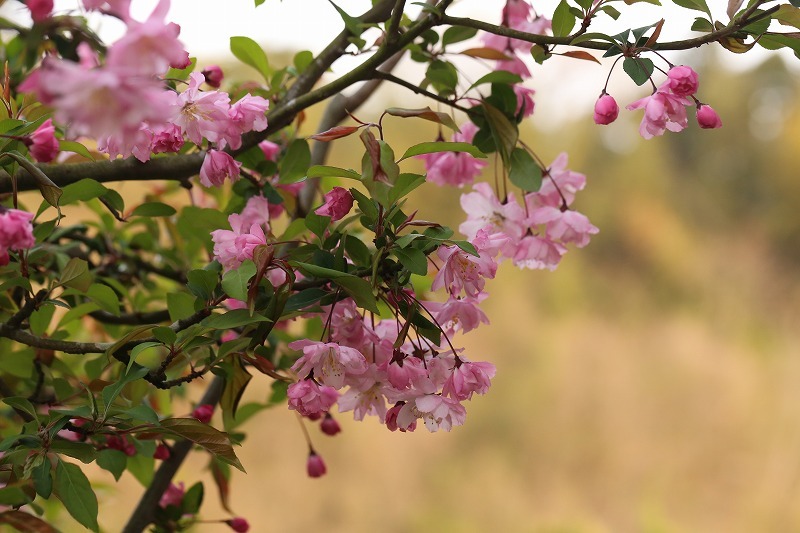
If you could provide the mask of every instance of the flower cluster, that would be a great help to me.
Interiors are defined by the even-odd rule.
[[[644,109],[644,114],[639,130],[642,137],[646,139],[662,135],[667,131],[680,132],[688,126],[688,120],[686,107],[695,103],[697,120],[700,127],[706,129],[718,128],[722,126],[721,120],[711,106],[702,103],[694,96],[699,87],[698,74],[690,67],[682,65],[672,67],[667,73],[667,80],[651,94],[628,105],[627,110]],[[594,106],[594,122],[604,126],[615,121],[620,110],[613,97],[608,94],[604,90]]]
[[[15,209],[10,209],[0,206],[0,266],[6,265],[10,262],[9,250],[19,251],[30,248],[35,244],[32,224],[33,214],[23,211]]]

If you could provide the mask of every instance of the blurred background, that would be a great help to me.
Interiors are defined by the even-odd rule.
[[[800,275],[800,83],[793,57],[748,60],[708,47],[695,55],[670,55],[672,62],[690,64],[700,73],[700,99],[714,106],[725,124],[721,130],[701,131],[692,121],[687,131],[644,142],[637,133],[641,113],[624,112],[613,126],[594,126],[589,112],[610,67],[556,58],[536,68],[530,86],[537,90],[537,112],[524,125],[523,138],[547,163],[566,150],[573,170],[587,174],[588,185],[575,204],[601,230],[586,249],[569,251],[556,273],[524,271],[503,263],[484,306],[492,324],[458,339],[471,359],[493,361],[499,371],[489,394],[469,402],[467,424],[448,433],[391,433],[373,419],[354,424],[348,412],[338,417],[345,431],[331,439],[312,426],[312,440],[329,467],[326,477],[310,480],[305,473],[306,447],[293,413],[281,407],[260,413],[244,427],[250,435],[238,454],[249,475],[233,474],[230,505],[259,532],[507,532],[800,532]],[[101,523],[108,532],[120,529],[141,489],[127,473],[117,489],[110,475],[100,472]],[[463,218],[455,191],[428,185],[412,197],[421,218],[443,218],[455,228]],[[415,120],[388,120],[387,139],[399,154],[409,145],[436,137],[436,129]],[[224,518],[202,454],[188,461],[175,480],[206,480],[205,519]],[[427,105],[402,89],[386,88],[357,115],[371,121],[387,106]],[[356,138],[334,142],[330,164],[356,168],[362,151]],[[620,70],[610,85],[621,106],[649,93],[631,84]],[[244,400],[264,401],[270,390],[267,379],[256,378]],[[222,64],[231,78],[253,76],[246,68]],[[305,120],[311,134],[322,109],[314,109]],[[223,524],[206,524],[196,531],[225,531]],[[224,53],[206,52],[207,62],[218,62]],[[417,70],[406,65],[399,73],[413,79]],[[297,3],[268,1],[262,9]],[[269,56],[275,65],[290,59],[279,54]],[[575,106],[564,95],[581,93]],[[407,168],[423,171],[416,160]]]

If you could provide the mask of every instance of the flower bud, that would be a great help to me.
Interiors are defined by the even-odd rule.
[[[307,472],[309,477],[316,478],[323,476],[326,472],[326,467],[324,462],[322,458],[313,451],[308,455],[307,466]]]
[[[32,19],[36,22],[40,22],[50,17],[54,7],[54,0],[27,0],[26,5],[30,11]]]
[[[697,113],[696,115],[699,126],[704,129],[714,129],[722,127],[722,123],[720,118],[716,112],[711,106],[704,104],[700,104],[697,109]]]
[[[619,112],[619,106],[613,97],[607,93],[603,93],[596,102],[594,110],[594,122],[599,125],[609,125],[617,119]]]
[[[210,86],[214,88],[219,88],[224,77],[223,71],[218,65],[212,65],[201,71],[205,78],[205,82]]]
[[[52,119],[48,119],[37,128],[30,136],[30,142],[29,151],[31,155],[37,162],[47,163],[54,160],[59,151],[59,143],[55,136],[55,128],[52,123]]]
[[[698,74],[690,67],[682,65],[673,67],[669,70],[667,83],[670,89],[675,95],[684,97],[689,96],[697,92],[699,85]]]
[[[324,418],[321,424],[321,428],[322,432],[329,436],[333,436],[341,432],[341,428],[339,424],[330,414],[331,413],[326,413]]]
[[[156,449],[153,455],[154,458],[160,460],[168,460],[171,455],[170,450],[167,446],[163,444],[159,444]]]
[[[244,518],[240,517],[237,517],[230,519],[225,522],[232,530],[238,533],[247,533],[250,528],[248,521]]]
[[[197,407],[192,413],[192,417],[203,423],[208,423],[211,421],[214,411],[214,406],[209,404],[202,404]]]
[[[352,208],[354,201],[352,194],[347,189],[336,186],[324,196],[325,202],[323,205],[315,210],[316,215],[331,217],[331,221],[336,221],[341,219],[348,214]]]

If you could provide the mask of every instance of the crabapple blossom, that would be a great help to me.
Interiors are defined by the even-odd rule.
[[[529,117],[534,113],[535,107],[535,102],[532,96],[535,94],[535,90],[526,87],[521,84],[515,84],[512,88],[517,98],[517,105],[515,113],[519,114],[522,110],[523,114],[523,117]]]
[[[710,106],[706,104],[700,104],[697,108],[696,116],[699,126],[704,129],[714,129],[722,127],[722,121],[714,109]]]
[[[599,125],[607,125],[612,123],[617,119],[619,112],[619,108],[615,99],[610,95],[604,92],[598,99],[595,104],[594,111],[594,122]]]
[[[345,217],[353,207],[354,200],[352,195],[348,189],[336,186],[324,196],[325,203],[314,211],[316,214],[322,216],[329,216],[333,222]]]
[[[442,391],[442,395],[461,401],[471,399],[473,393],[481,394],[485,394],[488,390],[491,384],[491,379],[496,375],[496,370],[495,366],[487,362],[471,362],[461,358],[457,362],[452,372],[444,384]]]
[[[351,385],[349,389],[341,396],[338,403],[340,412],[346,412],[352,410],[354,415],[354,419],[358,421],[363,420],[366,415],[372,415],[377,416],[382,420],[385,418],[387,409],[384,393],[384,384],[374,379],[374,373],[371,371],[369,377],[362,378],[359,383]]]
[[[652,95],[636,101],[627,106],[627,110],[644,109],[644,115],[640,127],[640,135],[647,140],[661,135],[667,130],[677,132],[686,128],[687,122],[686,106],[692,104],[687,98],[673,93],[669,90],[669,86],[665,83]]]
[[[513,261],[515,265],[521,268],[536,269],[548,269],[553,272],[557,267],[562,257],[568,250],[561,244],[540,236],[532,235],[528,235],[519,242],[513,257]]]
[[[270,141],[266,140],[259,143],[258,146],[261,150],[268,161],[275,161],[280,153],[281,149],[280,145]]]
[[[209,423],[213,416],[214,410],[214,406],[209,404],[202,404],[197,406],[192,413],[192,417],[203,423]]]
[[[0,266],[8,264],[9,259],[8,250],[14,250],[19,251],[30,248],[35,244],[35,239],[33,235],[33,228],[31,222],[33,218],[33,214],[28,212],[15,209],[10,209],[0,206]]]
[[[226,152],[217,150],[209,150],[206,154],[199,174],[201,184],[207,187],[220,186],[224,183],[226,178],[234,182],[239,180],[241,163],[233,159],[231,155]]]
[[[384,422],[389,430],[393,432],[399,430],[402,432],[413,432],[416,428],[416,418],[406,427],[402,427],[398,426],[397,419],[399,414],[405,403],[401,401],[387,411]]]
[[[236,533],[246,533],[250,530],[250,526],[248,522],[245,518],[241,517],[235,517],[224,522]]]
[[[151,144],[151,152],[155,154],[160,153],[172,153],[180,151],[185,142],[180,127],[174,124],[163,124],[151,129],[153,133]]]
[[[41,22],[50,17],[54,6],[54,0],[27,0],[25,4],[28,8],[30,10],[31,16],[34,22]]]
[[[462,194],[460,200],[462,208],[467,214],[467,220],[459,225],[459,231],[469,239],[473,239],[481,229],[488,228],[492,233],[499,232],[505,234],[513,241],[520,240],[526,231],[525,214],[514,197],[510,197],[505,203],[500,203],[490,185],[486,183],[479,183],[474,185],[473,192]]]
[[[466,410],[457,400],[437,394],[424,394],[409,400],[400,410],[397,416],[396,423],[398,428],[409,430],[412,424],[418,419],[422,419],[427,429],[431,432],[435,432],[439,430],[450,431],[452,427],[462,425],[466,417]]]
[[[320,416],[324,413],[329,411],[332,406],[336,403],[339,397],[339,393],[331,387],[326,385],[320,386],[312,379],[304,379],[290,385],[287,390],[288,403],[289,409],[298,411],[303,416],[311,417],[316,415]]]
[[[216,89],[220,88],[224,75],[222,69],[217,65],[211,65],[203,69],[202,73],[205,79],[206,84]]]
[[[266,236],[262,227],[258,224],[252,224],[248,229],[243,223],[240,216],[235,214],[228,217],[232,230],[216,230],[211,233],[214,244],[214,259],[218,260],[226,271],[236,268],[244,261],[252,258],[255,247],[267,244]]]
[[[341,427],[338,422],[334,419],[330,413],[326,413],[320,425],[322,432],[329,436],[333,436],[341,432]]]
[[[468,296],[475,297],[482,291],[485,284],[485,278],[494,279],[497,269],[497,264],[491,257],[485,256],[476,257],[465,252],[457,246],[440,246],[437,251],[438,257],[444,262],[434,280],[431,287],[434,291],[445,286],[451,295],[457,296],[463,289]]]
[[[54,160],[59,151],[59,143],[55,136],[55,127],[53,126],[52,119],[48,119],[38,127],[30,136],[30,140],[31,144],[28,148],[31,155],[37,162],[47,163]]]
[[[412,385],[419,385],[420,380],[428,378],[428,372],[422,359],[412,356],[406,356],[396,349],[394,356],[391,361],[384,363],[388,381],[395,389],[401,391],[412,387]]]
[[[475,177],[479,175],[487,163],[478,159],[466,152],[451,152],[447,151],[420,155],[419,158],[425,160],[426,176],[427,180],[441,186],[448,185],[461,187],[466,184],[472,183]],[[478,128],[470,121],[461,126],[461,133],[455,133],[452,137],[452,142],[460,142],[471,143]]]
[[[181,127],[188,138],[197,145],[201,144],[204,137],[213,143],[221,139],[229,123],[230,98],[228,94],[220,91],[200,91],[199,87],[205,80],[204,76],[200,73],[195,72],[190,74],[188,88],[176,96],[174,107],[175,111],[174,123]]]
[[[240,214],[240,221],[243,226],[249,227],[255,224],[260,225],[269,231],[271,218],[278,215],[274,214],[274,205],[269,203],[267,199],[260,195],[256,195],[249,198],[244,208]]]
[[[302,377],[308,376],[313,370],[314,377],[326,385],[338,389],[342,388],[347,376],[363,374],[367,369],[367,362],[364,356],[357,349],[333,343],[323,343],[304,339],[290,343],[289,348],[295,350],[303,350],[303,355],[292,365],[292,370]]]
[[[485,313],[480,309],[479,304],[482,299],[480,295],[475,298],[467,296],[463,298],[450,296],[447,301],[443,303],[437,302],[430,302],[426,303],[426,307],[435,315],[437,321],[445,330],[449,335],[458,331],[466,333],[478,327],[481,323],[488,324],[489,320]]]
[[[164,444],[159,444],[156,449],[152,457],[159,460],[168,460],[171,455],[170,449]]]
[[[699,86],[698,74],[690,67],[682,65],[673,67],[667,72],[668,77],[667,84],[669,88],[675,95],[685,97],[695,94]]]
[[[589,243],[590,236],[599,232],[598,228],[591,224],[586,216],[573,210],[562,210],[558,208],[547,206],[542,206],[532,211],[530,217],[531,224],[546,224],[546,234],[549,239],[565,243],[574,242],[580,249]]]
[[[170,506],[180,507],[185,494],[185,486],[183,482],[177,483],[179,484],[170,483],[169,487],[164,492],[159,501],[159,506],[165,509]]]
[[[313,451],[311,451],[308,457],[307,462],[307,473],[309,477],[316,478],[323,476],[326,472],[326,466],[321,456],[320,456]]]

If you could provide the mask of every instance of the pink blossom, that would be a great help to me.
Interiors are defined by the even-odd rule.
[[[471,362],[467,361],[462,358],[456,365],[443,387],[442,394],[450,397],[456,400],[466,400],[471,399],[473,393],[481,394],[485,394],[488,390],[491,384],[491,379],[496,375],[496,370],[495,366],[487,362]]]
[[[55,158],[59,151],[59,143],[55,136],[55,127],[53,126],[52,119],[48,119],[43,123],[31,134],[30,138],[31,144],[29,148],[30,153],[35,160],[39,162],[46,163],[50,162]]]
[[[131,19],[127,20],[128,28],[124,36],[117,41],[108,49],[107,58],[107,66],[120,72],[144,76],[155,76],[164,74],[170,66],[180,67],[184,65],[188,56],[182,44],[178,39],[180,27],[173,23],[166,23],[165,18],[170,6],[169,0],[160,0],[156,7],[146,21],[141,23]]]
[[[720,118],[714,109],[710,106],[706,104],[700,104],[697,108],[696,116],[699,126],[704,129],[714,129],[722,127],[722,123]]]
[[[240,215],[229,215],[229,222],[233,230],[216,230],[211,233],[214,244],[213,252],[214,258],[222,264],[225,271],[237,268],[243,261],[253,258],[254,249],[260,245],[266,245],[267,241],[263,228],[259,225],[253,224],[248,228],[242,224]]]
[[[129,20],[129,13],[131,0],[82,0],[84,7],[88,10],[96,10],[116,16],[122,20],[125,21]]]
[[[202,73],[205,78],[205,82],[210,86],[214,88],[220,88],[224,75],[222,69],[217,65],[212,65],[203,69]]]
[[[262,151],[265,157],[269,161],[276,161],[277,157],[280,153],[281,149],[280,145],[270,141],[266,140],[259,143],[258,146]]]
[[[267,119],[265,114],[269,107],[269,101],[261,97],[247,94],[232,105],[229,114],[230,118],[242,133],[252,131],[262,131],[267,128],[268,124]]]
[[[615,99],[610,95],[606,93],[603,93],[596,102],[594,110],[594,122],[599,125],[607,125],[612,123],[617,119],[619,112],[619,108]]]
[[[531,77],[531,74],[525,62],[518,56],[514,54],[507,60],[500,60],[496,62],[496,70],[503,70],[517,75],[524,79]]]
[[[410,388],[428,377],[428,372],[422,359],[412,356],[404,356],[403,352],[396,351],[396,355],[386,366],[387,377],[390,384],[396,389],[400,391]]]
[[[437,251],[438,257],[444,262],[434,280],[431,287],[433,291],[445,286],[451,295],[457,296],[463,289],[468,296],[476,297],[482,291],[485,284],[485,278],[494,279],[498,265],[491,257],[485,256],[476,257],[468,254],[456,246],[440,246]]]
[[[672,67],[668,72],[668,79],[667,84],[670,90],[677,96],[686,97],[695,94],[699,86],[698,74],[690,67],[681,65]]]
[[[385,418],[385,423],[388,429],[393,432],[399,429],[402,433],[407,431],[412,432],[416,429],[416,418],[406,427],[402,427],[398,426],[397,419],[400,412],[405,404],[405,402],[398,402],[397,404],[387,411]]]
[[[54,0],[26,0],[25,4],[28,8],[30,10],[31,16],[34,22],[41,22],[50,17],[54,6]]]
[[[566,152],[561,152],[548,168],[548,172],[538,192],[530,193],[525,196],[525,201],[530,212],[542,205],[546,205],[560,208],[565,203],[567,207],[573,203],[576,193],[584,188],[586,183],[586,175],[568,170],[568,156]]]
[[[250,530],[250,525],[246,519],[242,517],[235,517],[230,519],[225,522],[231,529],[237,533],[246,533]]]
[[[353,197],[349,190],[341,187],[334,187],[331,191],[325,194],[324,199],[325,201],[323,205],[315,210],[316,215],[331,217],[331,221],[336,221],[345,217],[352,208],[354,201]]]
[[[137,132],[122,136],[112,135],[98,140],[98,147],[99,151],[109,154],[112,159],[118,156],[125,157],[133,155],[141,162],[145,162],[149,160],[151,156],[151,150],[153,139],[153,134],[143,122]]]
[[[448,185],[461,187],[466,184],[472,183],[475,177],[480,175],[482,168],[488,164],[464,152],[438,152],[420,155],[419,158],[425,160],[426,176],[427,180],[441,186]],[[461,133],[455,133],[452,137],[452,142],[460,142],[471,143],[478,128],[471,121],[461,125]]]
[[[471,240],[476,237],[479,230],[486,228],[492,233],[500,232],[508,236],[511,241],[515,242],[522,238],[527,228],[525,221],[525,213],[513,197],[502,205],[488,183],[478,183],[473,188],[473,192],[462,195],[460,200],[462,208],[467,213],[467,220],[459,226],[459,231],[465,235]]]
[[[158,127],[151,128],[153,133],[151,144],[151,149],[152,153],[174,153],[180,151],[184,144],[183,134],[179,126],[172,124],[165,124]]]
[[[329,414],[331,413],[326,413],[320,426],[323,433],[329,436],[334,436],[341,432],[341,427],[337,421]]]
[[[662,135],[667,130],[675,132],[683,130],[687,125],[686,105],[691,103],[687,98],[671,93],[664,84],[650,96],[641,99],[627,106],[627,110],[644,109],[644,115],[640,127],[640,135],[646,139]]]
[[[396,419],[398,428],[409,429],[416,420],[422,419],[427,429],[431,432],[435,432],[439,430],[450,431],[452,427],[462,425],[466,417],[466,410],[458,401],[444,396],[433,394],[427,394],[415,398],[407,402],[400,410]]]
[[[121,451],[131,458],[137,454],[135,446],[130,442],[126,436],[111,435],[106,438],[106,444],[107,448]]]
[[[249,227],[256,224],[260,225],[269,231],[270,225],[270,220],[273,215],[274,207],[267,199],[260,195],[250,197],[240,215],[242,226]]]
[[[437,322],[444,328],[450,332],[462,331],[465,333],[477,328],[481,323],[488,324],[489,322],[488,318],[479,306],[480,299],[468,297],[464,298],[457,298],[450,295],[447,301],[443,303],[439,303],[427,302],[426,306],[436,317]]]
[[[177,115],[174,120],[175,124],[181,127],[189,139],[196,144],[200,145],[204,137],[213,143],[221,139],[229,126],[230,96],[226,93],[215,91],[200,91],[199,87],[206,80],[201,73],[193,72],[190,76],[188,88],[177,96],[176,103]]]
[[[202,404],[197,406],[192,413],[192,417],[203,423],[209,423],[213,416],[214,410],[214,406],[209,404]]]
[[[307,462],[307,472],[309,477],[316,478],[320,477],[326,474],[326,466],[322,458],[314,452],[312,451],[309,455]]]
[[[535,107],[535,103],[533,97],[535,90],[526,87],[521,84],[516,84],[512,86],[517,98],[517,105],[515,113],[519,114],[522,110],[523,114],[523,117],[528,117],[533,114]]]
[[[377,337],[367,326],[355,302],[350,298],[337,302],[327,313],[324,320],[330,324],[331,339],[340,344],[356,348],[360,347],[366,343],[372,344],[377,341]]]
[[[242,163],[235,161],[231,155],[223,151],[213,150],[209,150],[206,154],[200,170],[200,183],[207,187],[221,186],[227,178],[234,182],[238,180],[240,176],[240,168]]]
[[[563,245],[542,237],[533,235],[530,235],[523,238],[519,243],[513,258],[514,264],[520,268],[537,269],[548,269],[552,271],[556,269],[562,257],[567,250]]]
[[[371,378],[366,378],[360,383],[352,386],[343,394],[339,401],[339,408],[340,412],[353,411],[354,419],[358,421],[363,420],[366,415],[372,415],[377,416],[382,420],[385,418],[387,410],[385,400],[384,389],[383,384]]]
[[[185,493],[185,486],[182,481],[178,484],[170,483],[169,487],[164,492],[159,502],[159,506],[164,509],[170,506],[180,507]]]
[[[30,248],[35,244],[35,239],[33,235],[33,228],[31,222],[34,214],[16,209],[8,209],[0,206],[0,267],[9,263],[8,249],[19,251]]]
[[[336,343],[325,343],[304,339],[290,343],[289,348],[295,350],[302,350],[304,355],[299,358],[292,366],[292,370],[302,377],[308,376],[313,371],[314,377],[326,385],[338,389],[343,388],[347,375],[360,375],[367,371],[367,362],[364,356],[354,348],[343,346]]]
[[[339,396],[338,392],[330,386],[321,386],[311,379],[305,379],[289,385],[287,392],[289,409],[298,411],[303,416],[311,416],[320,415],[330,410],[337,400]]]
[[[40,101],[55,108],[55,119],[61,123],[69,125],[71,135],[100,139],[113,136],[120,146],[128,146],[135,143],[130,139],[138,137],[142,122],[163,123],[169,115],[171,103],[174,99],[171,92],[165,91],[159,81],[150,77],[135,76],[110,68],[89,68],[70,61],[47,57],[40,68],[30,75],[19,87],[20,92],[34,92]]]
[[[581,248],[587,245],[590,240],[590,236],[598,233],[599,229],[590,223],[589,219],[583,214],[573,210],[562,211],[557,209],[559,216],[556,216],[547,221],[546,232],[547,237],[555,241],[559,241],[563,243],[574,242],[577,247]]]

